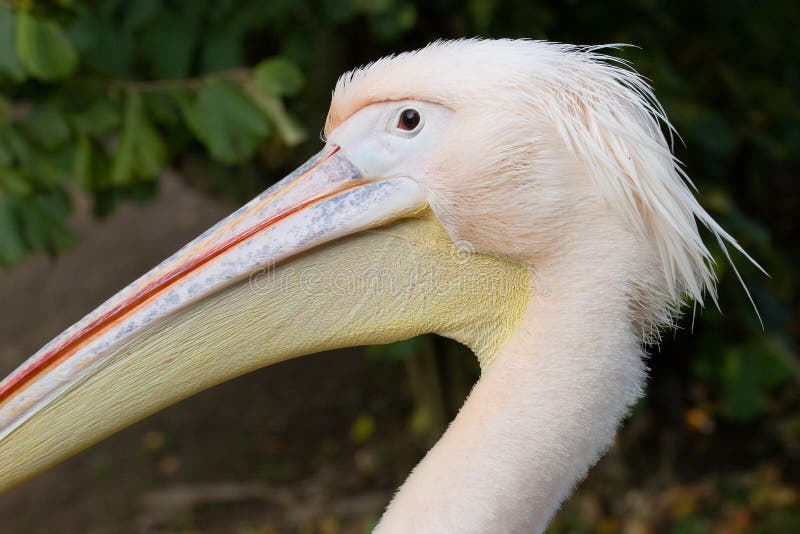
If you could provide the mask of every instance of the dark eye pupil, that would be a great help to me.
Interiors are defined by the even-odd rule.
[[[401,114],[399,124],[400,128],[406,130],[414,130],[419,124],[420,120],[420,116],[418,111],[414,109],[405,109]]]

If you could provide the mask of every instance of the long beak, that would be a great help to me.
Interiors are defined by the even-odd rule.
[[[458,253],[428,211],[424,194],[411,179],[367,181],[338,147],[328,146],[299,169],[181,249],[46,345],[0,384],[0,492],[114,432],[196,392],[249,371],[288,358],[338,347],[390,342],[433,330],[471,344],[490,354],[511,330],[506,312],[517,304],[521,315],[528,279],[519,267],[497,259]],[[467,287],[460,280],[484,279],[503,280],[505,286]]]

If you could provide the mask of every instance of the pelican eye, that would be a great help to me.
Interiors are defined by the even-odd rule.
[[[419,125],[421,121],[420,113],[416,110],[412,108],[407,108],[401,112],[398,121],[397,127],[402,130],[409,131],[414,131]]]

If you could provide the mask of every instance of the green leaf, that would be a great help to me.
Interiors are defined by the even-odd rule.
[[[0,130],[0,166],[9,166],[13,162],[14,158],[12,151],[4,137],[5,137],[4,132]]]
[[[202,60],[201,65],[204,72],[214,72],[232,68],[242,64],[241,36],[239,32],[233,31],[229,26],[225,28],[213,31],[204,35],[202,41]]]
[[[32,148],[29,141],[20,133],[16,129],[10,128],[5,131],[5,136],[6,144],[16,160],[25,163],[29,162],[32,158],[31,151]]]
[[[159,0],[136,0],[135,2],[131,2],[127,11],[123,25],[123,29],[127,32],[136,31],[153,19],[158,10],[160,4]]]
[[[3,132],[4,142],[6,149],[13,159],[20,162],[25,163],[29,162],[31,159],[31,147],[28,140],[23,137],[18,131],[12,128],[8,128]]]
[[[47,154],[39,153],[39,158],[31,163],[22,167],[25,173],[36,187],[42,189],[46,189],[58,186],[63,178],[63,173],[55,163],[49,158]]]
[[[11,7],[5,4],[0,3],[0,74],[4,75],[14,82],[19,83],[25,80],[26,74],[23,67],[18,58],[14,49],[14,17]]]
[[[7,124],[12,115],[11,111],[11,103],[7,100],[0,94],[0,127],[1,127]]]
[[[24,258],[26,251],[25,245],[21,238],[20,231],[14,212],[15,211],[11,201],[7,196],[0,194],[0,265],[7,267],[13,266]]]
[[[29,11],[18,11],[16,17],[15,47],[17,55],[22,64],[31,76],[44,81],[51,81],[67,77],[74,71],[78,63],[77,53],[69,40],[57,24],[49,20],[41,19]]]
[[[131,66],[136,42],[132,33],[128,31],[123,31],[113,19],[113,15],[82,3],[77,10],[78,16],[74,23],[68,28],[70,37],[80,52],[81,60],[95,69],[108,76],[120,78],[128,78],[133,75]]]
[[[402,3],[391,5],[386,7],[380,6],[370,10],[371,12],[368,17],[370,28],[375,36],[380,40],[389,41],[397,39],[405,33],[411,30],[417,22],[417,14],[416,7],[412,4]]]
[[[39,209],[36,203],[30,202],[25,209],[20,211],[22,225],[22,234],[28,246],[31,250],[40,252],[48,250],[49,241],[47,227],[47,221],[42,217]]]
[[[153,122],[157,123],[163,127],[168,127],[174,125],[183,125],[183,119],[180,108],[176,104],[172,94],[166,91],[153,91],[143,93],[144,105],[148,112],[148,115]],[[176,138],[170,138],[170,144],[175,145],[180,143]]]
[[[19,196],[28,195],[31,191],[31,185],[20,172],[16,169],[5,167],[0,167],[0,189],[10,194]]]
[[[302,74],[296,65],[287,59],[281,57],[277,57],[262,61],[256,67],[254,71],[254,78],[260,85],[264,92],[274,97],[290,96],[295,94],[304,86],[304,80]]]
[[[70,138],[70,131],[69,126],[63,113],[53,105],[47,104],[34,106],[31,110],[21,122],[21,126],[31,139],[41,146],[50,149],[54,148],[62,144]]]
[[[307,136],[305,129],[291,116],[287,112],[282,100],[265,92],[262,85],[257,83],[249,83],[245,85],[246,92],[260,108],[270,120],[276,128],[277,132],[281,139],[287,146],[292,147],[297,145],[305,140]]]
[[[138,178],[148,179],[155,177],[165,164],[166,158],[166,149],[157,131],[148,120],[145,114],[141,96],[137,93],[131,91],[127,96],[122,133],[111,166],[111,181],[115,184],[127,184]]]
[[[764,360],[772,360],[770,354],[755,350],[750,344],[743,346],[732,346],[725,351],[721,376],[722,380],[722,406],[723,414],[731,420],[748,421],[762,414],[766,410],[769,399],[768,393],[772,385],[770,379],[766,374],[768,369]]]
[[[55,150],[46,152],[45,154],[52,163],[54,167],[58,169],[61,179],[69,175],[73,168],[74,156],[74,144],[72,143],[62,145]]]
[[[95,194],[108,189],[112,186],[110,174],[110,163],[103,147],[95,142],[88,136],[82,135],[77,138],[72,161],[71,176],[78,186]]]
[[[59,185],[64,174],[63,170],[60,165],[60,150],[52,151],[45,151],[35,145],[17,129],[7,129],[4,133],[4,141],[9,152],[13,155],[13,159],[35,187],[51,188]]]
[[[78,185],[87,190],[92,190],[92,144],[90,138],[85,135],[79,135],[75,151],[75,155],[73,161],[73,169],[72,174],[74,179]]]
[[[60,166],[56,158],[49,154],[34,150],[32,159],[24,166],[26,171],[37,184],[46,188],[51,188],[59,185],[65,173]]]
[[[153,75],[158,78],[180,78],[188,76],[193,58],[193,52],[198,36],[198,20],[185,12],[164,11],[151,23],[146,26],[146,30],[138,43],[148,62],[152,65]]]
[[[238,163],[250,157],[269,132],[269,127],[265,117],[259,108],[236,88],[227,82],[217,78],[212,78],[205,81],[195,100],[191,103],[184,99],[178,101],[187,123],[192,131],[205,145],[214,159],[226,164]]]
[[[37,196],[27,201],[23,210],[18,210],[21,221],[22,236],[31,250],[47,252],[53,254],[59,250],[71,246],[74,238],[67,228],[66,221],[69,211],[69,204],[68,199],[62,191],[55,190],[46,194]]]
[[[75,112],[70,115],[70,120],[72,124],[78,132],[88,135],[99,135],[107,132],[117,127],[120,121],[119,114],[112,104],[107,100],[103,99],[99,99],[94,101],[88,108]]]

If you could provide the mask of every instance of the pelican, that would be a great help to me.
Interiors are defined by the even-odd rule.
[[[712,257],[697,228],[703,225],[718,242],[743,250],[696,201],[690,182],[671,152],[671,125],[647,83],[626,64],[605,54],[602,49],[531,40],[461,40],[436,42],[419,50],[388,57],[343,75],[336,84],[324,129],[324,148],[304,165],[169,257],[42,348],[0,384],[0,489],[6,489],[122,428],[205,388],[288,358],[343,347],[394,342],[427,332],[449,337],[471,348],[481,365],[481,376],[455,419],[393,497],[375,531],[379,533],[522,533],[543,531],[561,503],[613,441],[616,430],[642,392],[646,374],[645,349],[677,318],[685,301],[716,300]]]

